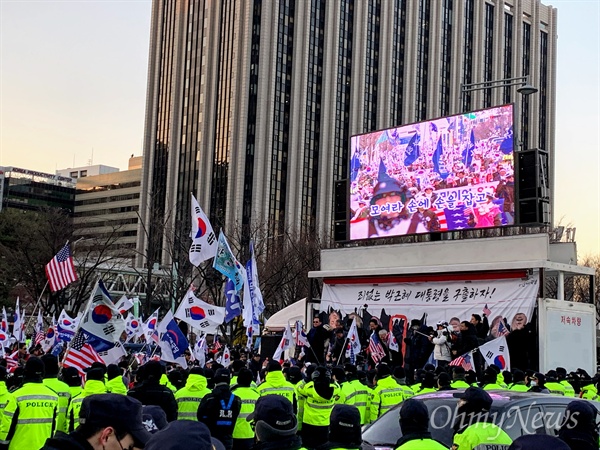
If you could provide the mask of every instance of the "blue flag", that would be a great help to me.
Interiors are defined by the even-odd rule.
[[[405,149],[405,153],[404,166],[408,166],[412,164],[419,158],[420,154],[420,150],[419,146],[420,136],[417,131],[411,138]]]
[[[506,134],[505,138],[500,145],[500,150],[503,154],[507,155],[512,153],[513,151],[513,129],[511,125],[511,127]]]
[[[221,231],[218,240],[218,244],[216,254],[213,263],[213,267],[229,279],[233,280],[235,288],[238,291],[242,289],[244,285],[245,272],[243,266],[238,261],[233,254],[222,230]]]
[[[159,325],[158,330],[161,335],[159,344],[162,350],[162,359],[166,361],[175,362],[178,358],[183,357],[185,352],[189,348],[189,343],[185,336],[175,321],[171,312],[169,311],[165,316]]]
[[[226,299],[225,310],[225,323],[229,322],[241,314],[241,301],[239,296],[235,288],[234,282],[230,279],[228,279],[225,285],[225,295]]]
[[[351,175],[350,173],[351,182],[355,181],[361,166],[357,153],[355,151],[351,159]]]
[[[475,146],[475,141],[474,134],[473,130],[471,130],[470,139],[470,141],[468,145],[462,153],[462,160],[464,165],[468,168],[471,164],[473,159]]]
[[[449,175],[448,171],[445,168],[445,166],[441,165],[440,162],[443,152],[441,137],[438,140],[436,149],[433,154],[432,157],[433,166],[433,170],[439,174],[442,179],[446,179]]]

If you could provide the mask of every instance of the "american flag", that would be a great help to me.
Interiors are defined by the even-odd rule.
[[[81,330],[79,330],[71,342],[71,347],[69,348],[64,360],[63,367],[75,367],[82,376],[85,369],[90,367],[93,362],[98,362],[105,363],[91,345],[86,342],[86,334]]]
[[[371,357],[376,364],[380,362],[385,356],[385,352],[377,335],[373,331],[369,339],[368,352],[370,353]]]
[[[5,357],[5,359],[7,363],[7,370],[12,373],[19,366],[18,357],[18,350],[16,350],[16,351],[9,355],[9,356]]]
[[[456,358],[449,363],[449,366],[462,366],[466,371],[471,370],[473,370],[472,359],[472,352],[469,352]]]
[[[44,331],[37,331],[35,335],[35,339],[34,341],[35,345],[41,344],[44,340],[46,335]]]
[[[489,310],[487,303],[483,309],[483,314],[484,314],[489,317],[490,315],[491,317],[491,313],[492,313],[490,309]]]
[[[216,334],[214,338],[213,349],[216,351],[220,350],[222,347],[221,343],[220,342],[218,334],[217,336]]]
[[[63,289],[71,283],[78,280],[68,242],[45,267],[45,271],[48,279],[51,291],[55,292]]]
[[[498,337],[503,336],[505,336],[509,334],[509,331],[505,324],[504,325],[503,321],[500,321],[498,325]]]

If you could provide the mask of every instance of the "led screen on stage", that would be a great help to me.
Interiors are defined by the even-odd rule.
[[[351,240],[513,225],[515,202],[513,152],[513,105],[507,105],[354,136],[351,140],[350,187],[350,236]]]

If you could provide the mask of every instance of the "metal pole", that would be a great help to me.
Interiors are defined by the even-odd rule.
[[[25,330],[27,330],[34,316],[34,314],[37,308],[38,307],[42,297],[49,282],[47,280],[45,285],[43,289],[32,312],[30,317],[25,328]]]

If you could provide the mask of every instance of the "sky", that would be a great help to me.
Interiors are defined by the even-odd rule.
[[[142,141],[144,126],[151,1],[125,1],[54,1],[0,0],[0,166],[15,166],[51,173],[63,168],[100,164],[126,169],[129,156],[142,154]],[[579,257],[600,254],[600,0],[554,0],[543,2],[558,8],[558,32],[555,225],[575,227]]]

